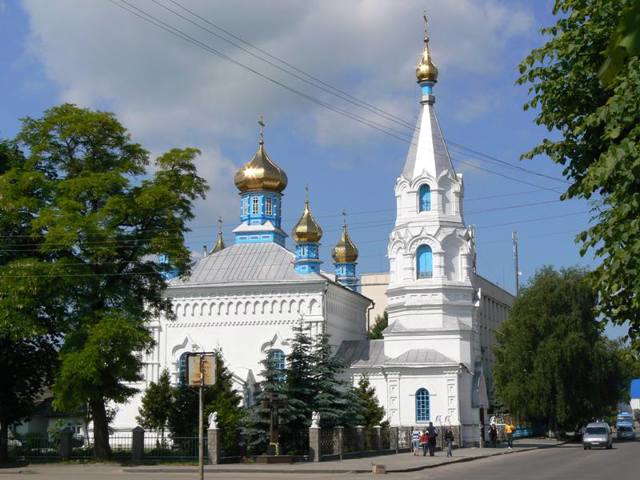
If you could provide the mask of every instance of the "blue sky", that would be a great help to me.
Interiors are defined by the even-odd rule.
[[[312,209],[325,231],[322,250],[325,269],[330,270],[330,249],[338,236],[341,209],[347,209],[351,233],[360,250],[359,272],[386,271],[386,242],[394,220],[394,181],[401,171],[408,144],[327,110],[257,76],[147,24],[105,0],[86,1],[0,0],[0,137],[12,137],[19,128],[19,117],[39,115],[46,108],[64,101],[114,111],[136,139],[155,154],[174,146],[196,146],[204,151],[197,166],[213,187],[207,200],[199,204],[189,241],[195,252],[214,241],[216,218],[223,215],[227,241],[232,242],[231,229],[237,224],[237,194],[232,181],[234,170],[250,159],[256,148],[258,115],[266,117],[266,147],[272,158],[287,171],[289,182],[284,201],[285,228],[289,231],[301,212],[305,185],[309,184]],[[518,62],[535,46],[541,44],[540,28],[553,22],[550,2],[480,0],[387,2],[381,1],[270,2],[182,0],[182,4],[215,24],[335,86],[413,124],[419,107],[413,67],[421,49],[423,7],[429,12],[432,53],[441,75],[434,91],[440,123],[447,140],[534,171],[561,178],[560,169],[545,158],[520,163],[518,157],[548,133],[533,123],[533,113],[522,110],[527,88],[515,85]],[[477,225],[479,273],[512,291],[514,284],[511,232],[517,230],[520,240],[520,267],[524,281],[540,266],[592,265],[591,257],[581,258],[573,236],[589,223],[588,203],[555,201],[566,184],[508,168],[452,147],[455,168],[465,176],[465,222]],[[149,0],[136,1],[136,5],[235,59],[314,98],[375,121],[385,121],[279,71],[168,12]],[[519,179],[522,184],[487,172],[486,168]],[[386,122],[389,128],[404,130],[401,125]],[[168,0],[158,1],[177,10]]]

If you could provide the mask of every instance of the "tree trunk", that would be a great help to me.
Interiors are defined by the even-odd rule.
[[[0,464],[8,463],[8,426],[7,422],[2,422],[0,425]]]
[[[94,433],[94,454],[96,459],[101,460],[109,460],[112,452],[109,443],[109,434],[105,403],[103,399],[98,399],[96,400],[91,400],[90,405],[92,414]]]

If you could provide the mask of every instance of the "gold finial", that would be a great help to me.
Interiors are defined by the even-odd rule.
[[[211,254],[215,253],[225,248],[225,244],[224,243],[222,227],[223,223],[222,217],[219,217],[218,222],[218,234],[216,243],[213,248]]]
[[[356,263],[358,256],[358,250],[350,237],[347,228],[346,215],[346,210],[343,209],[342,213],[343,219],[343,228],[339,239],[332,251],[332,256],[335,263]]]
[[[309,203],[309,190],[308,186],[305,186],[305,204],[303,213],[293,230],[292,235],[296,243],[319,243],[323,233],[320,226],[312,215]]]
[[[260,127],[260,131],[259,144],[262,145],[264,144],[264,126],[265,128],[266,124],[264,121],[263,115],[260,115],[258,122],[258,124]]]
[[[423,11],[424,29],[424,41],[423,52],[416,66],[416,75],[418,83],[425,82],[437,82],[438,72],[437,67],[433,64],[429,48],[428,23],[426,11]]]

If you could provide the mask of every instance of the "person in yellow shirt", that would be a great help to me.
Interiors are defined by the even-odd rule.
[[[506,424],[505,427],[505,432],[507,441],[508,449],[512,449],[513,445],[513,434],[515,430],[515,426],[510,419]]]

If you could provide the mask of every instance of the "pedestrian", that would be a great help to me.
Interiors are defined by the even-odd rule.
[[[495,423],[491,423],[490,428],[489,435],[492,448],[496,448],[497,444],[497,439],[498,435],[497,428]]]
[[[411,442],[413,454],[414,456],[419,455],[419,441],[421,433],[416,427],[412,432],[411,438]]]
[[[444,437],[445,440],[447,445],[447,457],[452,457],[452,448],[454,439],[454,435],[451,427],[449,426],[446,431]]]
[[[435,452],[437,435],[438,435],[437,429],[434,427],[432,422],[429,422],[429,425],[427,429],[428,439],[428,446],[429,454],[430,456],[434,456]]]
[[[419,442],[423,452],[423,456],[427,456],[426,455],[428,449],[429,437],[426,431],[427,430],[423,430],[420,436]]]
[[[513,434],[515,430],[515,426],[513,424],[511,420],[509,420],[505,426],[505,432],[507,441],[508,449],[512,449],[513,447]]]

